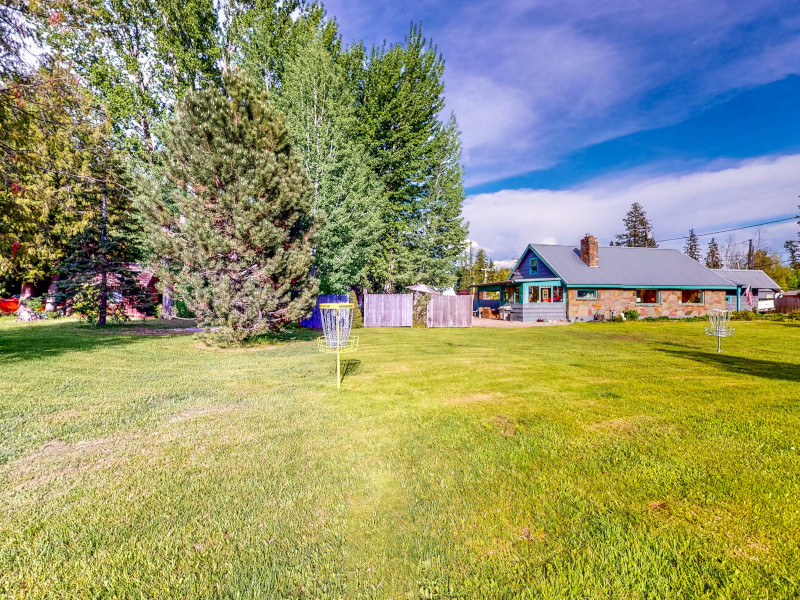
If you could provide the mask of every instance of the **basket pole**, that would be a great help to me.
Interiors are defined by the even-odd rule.
[[[340,389],[341,378],[340,373],[340,349],[341,351],[340,334],[339,309],[338,307],[336,310],[336,326],[337,330],[336,334],[337,354],[336,352],[337,360],[337,391],[341,390]]]

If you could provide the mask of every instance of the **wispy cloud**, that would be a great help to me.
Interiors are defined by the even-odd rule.
[[[732,2],[725,0],[679,0],[643,3],[639,0],[599,3],[592,0],[509,0],[499,5],[491,0],[470,0],[445,6],[430,0],[411,0],[401,3],[378,0],[331,0],[326,3],[331,14],[339,16],[346,37],[364,37],[368,43],[401,39],[411,21],[422,21],[425,33],[435,40],[446,59],[447,108],[455,110],[463,135],[467,183],[473,185],[553,165],[570,152],[620,135],[672,124],[690,117],[732,91],[767,83],[800,71],[800,23],[794,3],[788,0],[755,0]]]
[[[765,216],[797,214],[797,197],[800,192],[800,155],[746,161],[724,169],[678,176],[644,177],[628,174],[565,191],[518,189],[467,197],[464,213],[470,224],[471,239],[490,251],[496,259],[508,259],[518,255],[528,242],[576,244],[586,232],[596,234],[605,245],[622,229],[622,219],[633,202],[642,203],[653,225],[656,239],[664,239],[685,235],[690,228],[703,232],[762,221]],[[763,236],[774,250],[782,249],[783,241],[796,236],[797,224],[790,223],[762,227]],[[736,234],[741,240],[753,234],[753,230],[744,230]],[[682,242],[670,242],[664,247],[682,247]]]

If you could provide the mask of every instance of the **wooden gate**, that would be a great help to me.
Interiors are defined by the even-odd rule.
[[[473,302],[471,296],[464,295],[452,296],[446,296],[432,295],[427,307],[427,327],[432,328],[442,327],[443,328],[458,328],[471,327]]]
[[[413,294],[364,294],[364,327],[411,327],[413,320],[412,316],[413,310]]]

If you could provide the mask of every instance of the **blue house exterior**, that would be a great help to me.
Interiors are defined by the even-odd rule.
[[[557,245],[529,244],[522,253],[509,277],[503,281],[474,285],[475,292],[498,292],[500,297],[500,313],[505,318],[518,321],[561,320],[591,320],[610,317],[634,308],[643,316],[666,316],[674,318],[705,315],[712,308],[726,309],[726,296],[741,295],[742,291],[731,281],[677,250],[648,248],[598,247],[597,239],[587,234],[580,247]]]

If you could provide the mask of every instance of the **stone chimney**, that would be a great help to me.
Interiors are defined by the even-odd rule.
[[[587,234],[581,241],[581,258],[589,267],[598,267],[598,239],[590,234]]]

